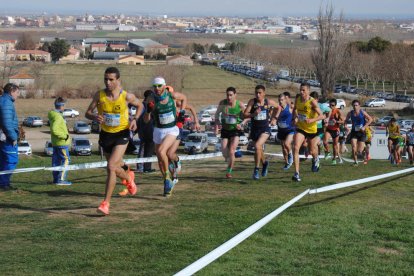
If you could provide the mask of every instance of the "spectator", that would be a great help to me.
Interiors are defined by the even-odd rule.
[[[19,87],[11,83],[7,83],[3,89],[3,94],[0,98],[0,167],[0,171],[13,170],[16,168],[18,161],[18,148],[17,144],[19,136],[19,125],[14,103],[20,93]],[[9,190],[11,187],[10,182],[11,174],[0,175],[0,188],[4,190]]]
[[[65,166],[69,165],[70,161],[69,149],[70,141],[69,133],[66,124],[65,120],[62,115],[62,112],[64,108],[65,102],[64,98],[58,97],[54,103],[55,109],[48,112],[48,117],[50,124],[51,141],[53,148],[52,162],[52,166]],[[53,183],[57,185],[71,185],[71,182],[67,181],[67,171],[53,171]]]

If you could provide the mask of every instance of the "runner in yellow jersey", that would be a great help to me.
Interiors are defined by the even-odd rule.
[[[116,176],[124,180],[130,194],[134,196],[138,190],[134,181],[134,173],[125,167],[122,167],[123,163],[123,157],[129,141],[130,131],[136,131],[136,118],[129,123],[128,104],[130,104],[137,107],[136,116],[138,117],[142,112],[143,107],[141,102],[132,94],[122,89],[119,70],[114,67],[108,67],[104,74],[104,81],[106,88],[97,92],[94,96],[86,112],[85,117],[91,120],[95,120],[101,124],[101,130],[99,136],[99,143],[103,150],[107,161],[107,174],[105,196],[97,211],[105,215],[109,215],[110,200],[116,184]],[[97,108],[98,113],[94,112]]]
[[[386,134],[388,137],[388,148],[390,155],[391,162],[392,164],[396,164],[400,161],[398,156],[399,146],[400,148],[399,141],[400,131],[400,127],[397,123],[395,118],[391,118],[386,128]]]
[[[299,150],[305,140],[307,141],[313,158],[312,163],[312,172],[318,172],[319,170],[318,144],[319,139],[317,135],[317,122],[325,118],[321,111],[316,100],[310,97],[310,84],[302,83],[300,87],[300,93],[296,99],[293,111],[293,119],[296,124],[296,132],[293,137],[294,153],[294,158],[295,172],[292,178],[292,180],[299,182],[301,179],[299,173]]]

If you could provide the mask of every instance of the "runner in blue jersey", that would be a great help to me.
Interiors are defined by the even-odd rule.
[[[251,122],[250,139],[255,142],[255,152],[254,156],[255,160],[255,166],[252,178],[257,181],[260,177],[259,174],[259,170],[260,162],[262,165],[262,170],[261,174],[263,177],[267,176],[269,163],[266,159],[263,152],[263,147],[265,143],[268,139],[270,135],[270,128],[269,124],[274,109],[278,104],[274,101],[265,97],[265,87],[262,85],[257,85],[255,88],[255,98],[250,99],[244,112],[244,118],[251,118]]]
[[[292,122],[292,117],[293,105],[290,98],[290,93],[286,91],[279,95],[278,100],[279,98],[279,106],[276,113],[275,117],[277,121],[278,130],[277,137],[281,142],[282,149],[285,162],[283,169],[287,170],[292,166],[293,162],[293,155],[291,151],[292,147],[293,136],[295,132],[295,127]]]

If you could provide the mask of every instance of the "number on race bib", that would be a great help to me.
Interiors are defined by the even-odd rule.
[[[266,110],[262,110],[261,112],[254,117],[254,120],[258,120],[256,121],[262,120],[266,120],[267,118],[267,114]]]
[[[105,113],[103,114],[104,118],[104,124],[107,126],[111,127],[115,127],[120,125],[120,114]]]
[[[307,118],[307,116],[303,114],[298,114],[298,120],[301,122],[305,122]]]
[[[170,111],[170,112],[162,114],[159,114],[159,120],[161,125],[166,125],[174,122],[175,120],[175,119],[174,115],[172,111]]]

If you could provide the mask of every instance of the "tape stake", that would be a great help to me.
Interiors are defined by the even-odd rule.
[[[260,229],[281,213],[289,207],[298,201],[309,193],[309,189],[308,189],[278,208],[237,235],[195,262],[191,264],[182,270],[175,274],[175,276],[181,276],[192,275],[223,255],[249,237]]]

